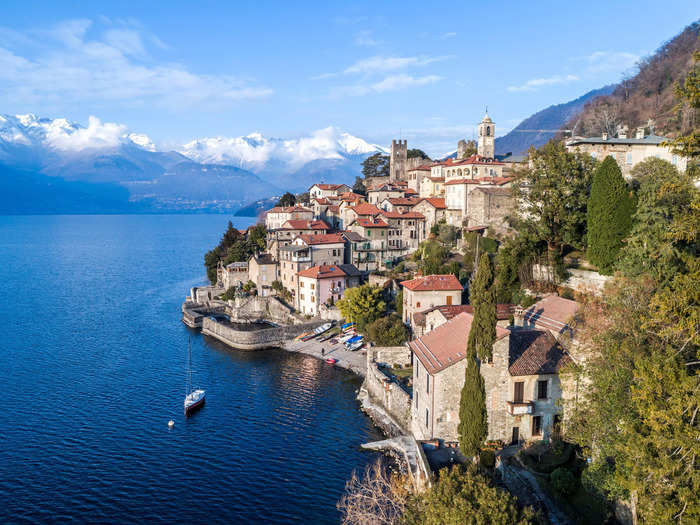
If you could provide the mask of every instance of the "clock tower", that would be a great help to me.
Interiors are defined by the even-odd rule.
[[[495,124],[486,112],[484,117],[478,127],[478,145],[477,152],[479,156],[490,158],[494,158],[495,152],[495,147],[494,143],[495,137]]]

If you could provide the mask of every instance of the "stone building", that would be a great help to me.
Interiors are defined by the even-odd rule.
[[[426,334],[444,324],[451,319],[460,314],[465,312],[474,315],[474,305],[440,305],[414,314],[414,336],[419,337]],[[497,326],[505,328],[511,325],[511,318],[514,314],[515,308],[514,304],[498,303],[496,307]]]
[[[413,327],[414,321],[414,314],[432,307],[442,305],[456,305],[461,303],[463,288],[458,279],[452,274],[439,274],[435,275],[420,276],[413,279],[401,282],[403,289],[403,322]]]
[[[501,440],[507,443],[518,443],[524,440],[547,439],[560,420],[560,410],[558,402],[563,396],[558,372],[573,360],[550,333],[544,331],[517,329],[511,331],[498,326],[491,362],[473,362],[471,366],[478,366],[485,385],[488,426],[487,440]],[[412,431],[417,439],[442,439],[448,442],[458,442],[459,407],[461,390],[464,384],[466,360],[466,344],[473,319],[471,314],[463,312],[427,334],[408,343],[414,355],[413,384]]]
[[[580,151],[588,153],[595,158],[602,160],[609,156],[616,160],[624,177],[630,178],[632,170],[636,164],[650,157],[660,158],[671,163],[681,172],[686,171],[688,159],[673,153],[669,147],[661,145],[670,139],[666,137],[658,136],[653,133],[646,135],[646,128],[638,127],[634,138],[628,137],[624,127],[618,129],[618,137],[611,137],[604,133],[601,137],[573,137],[565,143],[568,151]]]
[[[372,248],[372,243],[360,234],[354,231],[346,231],[341,233],[345,241],[345,260],[346,264],[351,264],[366,274],[378,270],[380,266],[378,259],[382,256],[381,250],[379,254]]]
[[[377,217],[382,211],[375,205],[367,203],[361,203],[356,205],[352,205],[343,203],[341,206],[340,212],[342,216],[342,227],[345,229],[349,229],[349,227],[355,220],[360,218],[369,219]]]
[[[495,156],[495,137],[496,131],[495,124],[486,112],[484,117],[478,127],[478,132],[477,153],[479,157],[494,158]]]
[[[423,223],[426,218],[419,213],[413,212],[383,211],[380,215],[388,225],[388,230],[387,245],[389,250],[395,250],[399,252],[393,255],[395,256],[408,254],[413,252],[418,248],[420,231],[423,229]]]
[[[259,254],[250,258],[247,264],[249,269],[249,279],[256,284],[257,292],[259,296],[265,297],[273,293],[272,283],[278,279],[278,264],[276,259],[270,254]]]
[[[404,197],[404,190],[397,186],[390,184],[383,184],[383,185],[370,189],[367,193],[367,202],[377,206],[384,200],[388,198],[397,198]]]
[[[426,218],[423,224],[422,230],[419,231],[419,242],[421,242],[428,238],[430,234],[431,228],[445,217],[447,207],[446,206],[445,199],[441,197],[431,197],[420,199],[420,201],[412,207],[412,211],[418,212]]]
[[[392,140],[390,155],[390,172],[389,177],[390,181],[402,180],[406,180],[407,149],[407,140]]]
[[[417,192],[419,192],[421,182],[425,177],[429,177],[431,174],[431,163],[425,163],[419,165],[412,169],[407,170],[407,177],[408,187],[412,189]]]
[[[420,199],[416,197],[400,197],[398,198],[387,198],[380,202],[378,206],[381,210],[393,212],[398,212],[402,213],[409,212],[413,206],[420,202]]]
[[[220,283],[224,290],[226,290],[233,286],[238,286],[246,283],[249,279],[249,268],[247,262],[243,261],[244,262],[235,262],[225,265],[220,261],[217,267],[217,282]]]
[[[490,231],[497,235],[504,235],[511,229],[506,219],[513,212],[514,206],[514,200],[512,196],[512,191],[510,187],[487,186],[477,186],[474,190],[469,193],[468,208],[466,212],[467,226],[487,226]]]

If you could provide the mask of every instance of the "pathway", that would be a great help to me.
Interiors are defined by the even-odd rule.
[[[322,342],[313,339],[305,342],[295,340],[287,341],[284,346],[287,351],[303,353],[322,359],[331,357],[339,360],[335,366],[347,369],[363,377],[366,375],[366,353],[364,348],[356,351],[347,351],[342,343],[331,344],[330,340]],[[322,348],[325,349],[325,354],[320,353]]]

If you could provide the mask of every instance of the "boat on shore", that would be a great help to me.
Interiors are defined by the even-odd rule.
[[[325,361],[330,364],[334,364],[338,363],[338,359],[330,357],[328,358],[326,358]]]
[[[363,340],[358,340],[347,346],[347,350],[350,351],[354,351],[358,350],[363,347],[365,343],[364,342]]]
[[[206,393],[204,389],[193,389],[192,384],[191,352],[191,341],[188,337],[187,381],[186,384],[186,394],[184,402],[184,414],[187,416],[193,413],[204,405]]]

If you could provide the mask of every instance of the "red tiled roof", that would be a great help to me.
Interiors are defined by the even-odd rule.
[[[569,324],[574,318],[580,308],[580,304],[575,301],[566,299],[555,295],[551,295],[539,301],[527,309],[523,313],[524,326],[534,326],[544,329],[552,330],[558,333],[573,332]]]
[[[433,182],[443,182],[443,184],[445,180],[444,177],[429,177],[429,179]]]
[[[387,218],[398,219],[426,219],[423,215],[417,212],[403,212],[405,213],[390,211],[382,211],[381,215]]]
[[[399,198],[388,198],[384,200],[388,200],[391,204],[396,205],[406,205],[411,206],[418,203],[420,199],[412,198],[401,197]]]
[[[298,236],[303,240],[305,244],[310,245],[327,244],[340,243],[344,243],[342,236],[339,234],[336,233],[332,234],[302,234]]]
[[[359,225],[366,228],[383,228],[388,227],[388,224],[384,221],[380,219],[365,218],[359,217],[353,222]]]
[[[350,208],[352,210],[358,215],[378,215],[381,211],[379,208],[372,204],[366,203],[361,203],[357,205]]]
[[[268,209],[268,213],[283,213],[302,212],[306,212],[313,213],[312,209],[305,208],[301,206],[295,205],[296,206],[284,207],[280,207],[276,206],[269,210]]]
[[[446,320],[449,320],[461,313],[466,312],[473,315],[474,311],[474,305],[439,305],[414,314],[414,321],[418,320],[420,314],[422,314],[422,318],[424,322],[425,315],[436,310],[440,312]],[[514,305],[512,304],[503,303],[496,306],[496,316],[497,320],[508,320],[514,311]]]
[[[463,288],[456,276],[452,274],[438,274],[418,277],[411,280],[400,282],[406,288],[413,291],[428,291],[441,290],[445,291],[454,290],[462,290]]]
[[[339,206],[337,205],[330,205],[328,209],[330,211],[333,213],[339,213]]]
[[[321,220],[310,220],[294,219],[290,219],[285,222],[282,226],[284,228],[299,230],[327,230],[331,228],[323,221]]]
[[[510,335],[509,354],[509,375],[516,376],[550,374],[555,374],[572,361],[569,355],[549,332],[536,330],[513,330]]]
[[[403,190],[405,196],[414,195],[418,195],[418,192],[411,188],[407,188]]]
[[[322,205],[326,205],[330,204],[331,201],[328,198],[324,197],[320,197],[318,198],[313,198],[312,200],[316,202],[317,204]]]
[[[465,358],[468,338],[473,318],[471,314],[463,312],[434,330],[418,339],[408,343],[409,347],[425,367],[429,373],[434,374],[449,367]],[[507,336],[509,331],[497,325],[496,330],[497,340]]]
[[[504,165],[504,163],[496,160],[492,158],[484,157],[476,154],[464,159],[454,159],[450,158],[440,164],[448,167],[464,165]]]
[[[315,186],[322,190],[336,190],[344,186],[349,187],[347,185],[343,184],[331,184],[322,183],[318,184],[315,184],[311,187]]]
[[[424,198],[419,201],[419,202],[426,201],[431,204],[431,205],[437,209],[446,209],[446,205],[445,198],[435,197],[432,197],[428,198]]]
[[[316,279],[333,278],[346,276],[345,272],[337,266],[333,265],[319,265],[298,272],[297,275],[303,277],[307,277]]]

